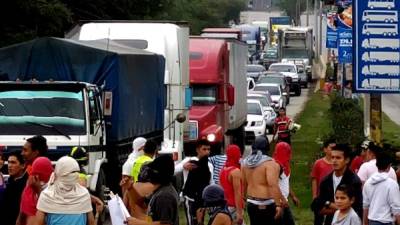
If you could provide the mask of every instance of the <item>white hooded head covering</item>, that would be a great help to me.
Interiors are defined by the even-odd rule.
[[[71,214],[79,214],[91,212],[92,210],[90,195],[87,189],[79,184],[79,166],[75,159],[68,156],[64,156],[57,161],[54,172],[51,176],[48,187],[43,191],[41,193],[38,202],[37,208],[46,213]]]
[[[140,148],[144,147],[145,144],[147,140],[146,139],[142,137],[137,137],[133,142],[132,146],[133,150],[131,154],[129,155],[127,160],[126,161],[123,165],[122,170],[122,174],[125,175],[130,176],[132,168],[134,163],[137,158],[144,154],[143,151],[139,151],[140,149]]]

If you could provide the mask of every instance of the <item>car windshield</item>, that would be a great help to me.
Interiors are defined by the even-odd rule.
[[[259,100],[262,106],[265,107],[269,106],[270,105],[266,97],[264,96],[248,96],[248,100],[249,99]]]
[[[262,77],[260,77],[258,81],[258,83],[274,83],[278,84],[283,85],[284,83],[283,77],[266,76]]]
[[[217,89],[216,86],[204,86],[198,85],[194,86],[193,87],[193,95],[192,97],[193,105],[212,105],[216,103],[217,98],[216,93],[217,93]]]
[[[53,90],[6,90],[0,92],[0,135],[83,135],[86,133],[85,118],[85,111],[82,90],[77,92]]]
[[[295,67],[291,65],[271,65],[269,68],[269,70],[279,72],[292,72],[292,73],[296,72],[295,69]]]
[[[282,52],[282,58],[308,58],[308,55],[306,49],[292,49],[284,48]]]
[[[262,113],[260,105],[256,103],[247,103],[247,110],[248,114],[255,115],[262,115]]]
[[[278,54],[276,50],[267,50],[265,54],[264,53],[263,58],[268,59],[276,59],[278,56]]]
[[[256,86],[254,89],[254,91],[263,91],[263,92],[267,91],[271,94],[269,95],[280,95],[279,88],[276,86]]]
[[[265,71],[265,68],[263,66],[259,65],[247,65],[247,72],[260,72]]]

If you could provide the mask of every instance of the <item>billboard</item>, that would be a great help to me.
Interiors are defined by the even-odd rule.
[[[354,15],[358,15],[354,19],[355,38],[353,47],[355,56],[353,66],[355,86],[355,91],[371,93],[400,93],[400,27],[399,20],[400,0],[354,0]]]

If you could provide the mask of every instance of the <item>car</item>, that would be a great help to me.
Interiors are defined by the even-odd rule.
[[[270,104],[273,102],[269,102],[267,96],[261,93],[254,92],[250,92],[247,96],[247,99],[252,100],[259,100],[262,106],[262,108],[265,114],[266,128],[267,126],[268,133],[272,133],[273,131],[274,123],[277,116],[277,114],[273,105]]]
[[[257,84],[266,83],[275,83],[280,84],[284,93],[286,93],[286,104],[289,104],[290,100],[290,82],[287,76],[286,78],[282,73],[274,73],[272,74],[268,74],[259,78]]]
[[[263,65],[267,68],[273,63],[275,63],[279,62],[278,49],[274,47],[271,47],[265,50],[261,55],[261,60],[260,60]]]
[[[253,78],[249,77],[247,77],[247,90],[250,91],[255,87],[255,83]]]
[[[254,91],[267,92],[271,95],[271,100],[272,98],[273,103],[275,103],[275,108],[276,108],[286,107],[286,93],[284,93],[280,85],[278,84],[265,83],[261,84],[256,84],[255,88],[253,89]]]
[[[266,128],[265,115],[261,104],[259,100],[248,99],[247,102],[247,122],[245,127],[246,137],[246,143],[250,143],[258,136],[265,136],[266,132]]]
[[[288,76],[292,78],[292,82],[290,84],[290,91],[296,92],[295,93],[296,96],[300,96],[301,94],[301,86],[299,76],[296,65],[293,63],[274,63],[269,67],[269,71],[281,72],[282,73],[286,76]]]
[[[300,83],[302,87],[307,88],[308,86],[308,78],[306,73],[304,64],[296,64],[297,69],[298,71]]]
[[[263,75],[265,74],[266,70],[264,66],[260,65],[252,64],[248,64],[246,68],[247,70],[247,77],[253,78],[256,83],[258,79],[258,78]]]

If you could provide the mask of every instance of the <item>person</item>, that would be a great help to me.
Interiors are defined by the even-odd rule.
[[[167,155],[161,155],[155,159],[155,160],[148,164],[149,172],[149,184],[152,185],[153,189],[148,206],[147,216],[145,219],[141,219],[133,217],[129,217],[127,220],[127,225],[143,225],[152,224],[175,225],[179,225],[178,207],[179,203],[179,198],[175,189],[171,183],[173,179],[174,171],[174,163],[171,157]],[[127,182],[128,195],[135,195],[135,188]]]
[[[349,168],[349,165],[351,161],[351,151],[350,147],[346,144],[338,144],[331,150],[331,156],[333,168],[333,172],[327,175],[321,182],[319,189],[319,194],[315,202],[316,206],[315,206],[321,215],[325,216],[325,220],[324,225],[331,225],[334,213],[338,208],[334,201],[334,194],[338,186],[344,184],[353,187],[355,194],[355,198],[354,202],[352,206],[360,218],[362,218],[362,185],[360,180],[357,175],[352,172]]]
[[[357,174],[362,182],[364,184],[368,178],[372,176],[374,173],[378,172],[378,169],[376,163],[376,155],[383,151],[384,150],[380,147],[371,142],[368,147],[367,151],[366,152],[366,156],[368,161],[362,164]],[[397,177],[395,172],[393,168],[390,168],[388,173],[389,177],[396,181],[397,181]]]
[[[283,210],[282,215],[277,222],[282,225],[293,225],[295,224],[294,220],[293,215],[287,202],[289,197],[290,197],[295,205],[299,207],[299,200],[292,189],[290,187],[290,180],[291,170],[290,163],[292,156],[292,150],[290,145],[285,142],[281,141],[276,144],[275,149],[273,156],[273,159],[280,164],[281,168],[279,179],[279,186],[282,194]]]
[[[224,197],[224,191],[220,186],[215,184],[211,184],[205,188],[202,194],[202,196],[204,203],[204,207],[208,209],[209,218],[208,225],[232,225],[233,223],[231,215]]]
[[[22,149],[21,153],[25,161],[26,165],[26,170],[29,176],[30,174],[31,176],[32,165],[36,158],[42,156],[46,156],[48,150],[47,141],[43,136],[38,135],[27,139]]]
[[[243,160],[241,168],[243,180],[244,195],[247,199],[247,209],[251,225],[265,224],[267,220],[269,224],[275,224],[275,220],[281,216],[282,207],[281,198],[282,195],[279,188],[279,179],[280,167],[278,163],[274,161],[271,157],[267,156],[266,148],[267,144],[265,137],[259,135],[255,140],[255,141],[252,147],[252,153]]]
[[[79,174],[78,172],[79,178],[79,184],[84,187],[87,188],[87,183],[88,177],[87,172],[85,168],[88,164],[88,154],[85,148],[80,146],[76,147],[73,147],[69,155],[71,157],[78,163],[79,169]],[[96,207],[95,214],[95,223],[96,225],[98,220],[100,216],[100,215],[103,211],[104,207],[104,204],[102,200],[94,195],[90,194],[92,205],[93,203]]]
[[[224,154],[220,154],[218,155],[210,156],[208,159],[210,164],[213,166],[213,170],[212,174],[213,174],[212,178],[214,183],[216,184],[220,184],[220,175],[221,171],[225,164],[227,160],[227,156]]]
[[[391,166],[391,158],[388,152],[380,152],[376,158],[376,165],[378,169],[378,172],[373,174],[365,183],[363,189],[363,206],[364,210],[363,225],[390,225],[394,223],[400,224],[400,194],[398,182],[390,178],[389,174]]]
[[[3,200],[3,198],[6,187],[5,181],[4,177],[2,173],[2,169],[4,165],[4,157],[1,150],[0,151],[0,204]]]
[[[243,223],[244,208],[243,195],[242,176],[240,168],[240,164],[241,154],[240,148],[236,145],[229,145],[226,150],[227,160],[224,167],[222,168],[220,176],[220,183],[223,189],[223,192],[227,201],[228,209],[235,224],[242,225]]]
[[[275,120],[274,127],[274,131],[273,139],[274,141],[276,135],[277,137],[277,139],[285,142],[289,144],[291,144],[291,136],[290,132],[289,127],[292,122],[292,121],[286,114],[286,110],[284,107],[280,107],[282,108],[279,108],[279,115]]]
[[[132,151],[129,155],[128,158],[123,165],[122,170],[122,179],[124,179],[127,177],[131,179],[131,174],[132,168],[137,158],[143,155],[144,153],[144,147],[147,140],[146,139],[142,137],[135,138],[132,144]]]
[[[181,161],[175,168],[175,174],[183,171],[184,181],[182,193],[184,199],[184,203],[185,213],[188,225],[196,225],[199,221],[203,221],[204,213],[201,209],[202,204],[203,206],[202,196],[202,192],[206,186],[213,183],[212,175],[213,169],[212,165],[208,162],[208,157],[210,153],[210,143],[206,140],[200,139],[196,144],[196,149],[197,157],[188,157]]]
[[[353,172],[357,174],[362,164],[366,161],[367,161],[367,150],[370,143],[370,142],[371,141],[367,140],[363,142],[356,151],[356,156],[352,161],[350,168]]]
[[[352,207],[352,205],[355,201],[355,197],[354,192],[351,187],[344,185],[339,185],[336,190],[335,195],[335,203],[338,209],[336,211],[333,217],[332,221],[332,225],[361,225],[361,221],[359,217]]]
[[[86,188],[79,184],[79,171],[80,169],[78,163],[72,157],[64,156],[57,161],[54,172],[51,176],[48,186],[42,191],[38,200],[37,206],[36,221],[38,225],[67,225],[71,224],[78,225],[95,225],[92,209],[90,194]]]
[[[138,157],[134,163],[133,168],[132,166],[131,177],[132,177],[134,182],[137,182],[138,180],[139,175],[143,165],[148,163],[152,161],[155,156],[157,152],[157,144],[156,142],[152,140],[149,140],[145,142],[144,149],[143,148],[144,153],[143,155]]]
[[[21,154],[16,152],[11,152],[8,157],[8,171],[9,177],[6,183],[6,189],[5,189],[3,201],[0,201],[0,212],[4,215],[8,215],[2,218],[0,224],[7,225],[16,225],[16,220],[20,210],[20,206],[21,196],[23,190],[26,185],[27,180],[28,176],[25,170],[25,164]]]
[[[16,224],[19,225],[26,225],[24,224],[30,225],[35,224],[35,216],[37,211],[36,207],[39,195],[48,182],[53,171],[53,168],[51,162],[48,158],[44,157],[39,157],[34,160],[31,169],[31,173],[28,179],[27,184],[22,193],[21,199],[20,212]]]

